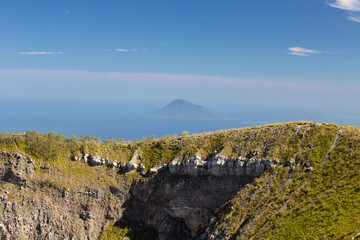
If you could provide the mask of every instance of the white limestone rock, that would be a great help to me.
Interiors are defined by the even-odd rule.
[[[138,169],[139,165],[139,156],[137,151],[136,151],[130,161],[127,163],[126,164],[127,171],[130,171]]]
[[[90,166],[102,166],[104,161],[100,157],[96,155],[91,155],[88,161],[88,162]]]

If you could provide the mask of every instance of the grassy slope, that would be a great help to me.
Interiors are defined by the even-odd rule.
[[[256,181],[240,191],[236,197],[217,211],[217,224],[212,226],[212,231],[220,233],[224,238],[245,239],[351,239],[360,232],[360,178],[359,174],[360,166],[360,132],[358,128],[329,126],[315,126],[308,130],[306,134],[300,133],[290,138],[288,144],[293,146],[292,141],[298,135],[300,139],[295,147],[298,161],[311,163],[314,167],[313,171],[306,173],[300,163],[292,168],[280,167],[268,172]]]
[[[251,128],[228,130],[189,136],[177,137],[148,138],[130,143],[109,141],[103,143],[92,137],[80,140],[65,138],[61,135],[29,133],[24,137],[13,138],[5,135],[0,136],[0,150],[15,151],[24,151],[43,164],[55,164],[65,179],[76,179],[72,182],[59,180],[51,183],[67,188],[84,178],[94,183],[98,181],[102,184],[119,182],[113,171],[104,167],[98,168],[82,167],[83,163],[69,161],[70,157],[84,152],[108,157],[112,160],[127,162],[137,150],[140,155],[142,164],[148,169],[168,162],[174,158],[186,158],[196,153],[205,157],[215,151],[229,157],[247,157],[276,159],[282,162],[289,160],[295,164],[294,168],[279,167],[267,172],[254,183],[241,190],[236,197],[217,211],[217,222],[211,229],[226,238],[250,239],[267,238],[285,239],[350,238],[360,232],[360,189],[359,185],[360,143],[360,129],[353,127],[340,127],[333,124],[315,124],[307,122],[291,122],[293,123],[276,124]],[[302,167],[303,162],[313,166],[314,170],[307,173]]]

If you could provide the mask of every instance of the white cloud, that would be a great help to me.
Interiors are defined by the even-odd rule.
[[[360,0],[336,0],[331,2],[328,4],[332,7],[341,9],[349,11],[356,11],[354,12],[360,11]]]
[[[38,51],[34,51],[30,52],[19,52],[19,54],[24,55],[50,55],[59,54],[63,54],[63,52],[54,52]]]
[[[348,20],[360,23],[360,17],[350,16],[347,17]]]
[[[115,49],[116,52],[136,52],[139,50],[135,48],[129,49],[124,49],[120,48],[122,49]]]
[[[47,70],[25,69],[10,70],[4,69],[0,69],[0,82],[10,81],[8,82],[23,81],[27,78],[33,81],[47,82],[72,83],[76,81],[82,84],[91,82],[95,83],[99,82],[116,83],[114,82],[139,85],[137,84],[162,85],[170,85],[176,90],[175,86],[179,86],[183,85],[187,88],[197,86],[203,87],[204,85],[217,87],[222,86],[226,88],[247,87],[257,89],[300,90],[328,92],[337,91],[343,87],[344,91],[347,90],[356,92],[360,91],[360,85],[352,86],[348,88],[344,85],[338,85],[334,86],[325,84],[285,81],[279,81],[255,79],[233,78],[218,76],[191,75],[183,74],[140,73],[105,72],[94,72],[63,70]]]
[[[329,6],[340,9],[345,10],[350,14],[346,17],[346,18],[351,21],[355,22],[360,23],[360,17],[358,16],[353,16],[351,12],[360,12],[360,0],[333,0],[332,2],[328,3]]]
[[[130,50],[126,49],[115,49],[116,52],[128,52]]]
[[[308,54],[303,53],[295,52],[290,51],[290,52],[287,53],[293,55],[298,56],[311,56]]]
[[[288,54],[299,56],[313,56],[315,54],[320,54],[321,52],[316,50],[308,49],[300,47],[291,47],[287,49],[289,50]]]

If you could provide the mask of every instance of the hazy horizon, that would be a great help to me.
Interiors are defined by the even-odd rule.
[[[0,39],[0,131],[34,130],[41,131],[55,131],[61,133],[111,136],[121,134],[132,137],[145,136],[154,132],[158,135],[179,132],[181,127],[192,132],[199,132],[236,126],[242,127],[250,122],[267,123],[300,120],[308,120],[360,126],[359,100],[360,84],[360,50],[358,42],[360,38],[360,0],[335,0],[273,1],[263,0],[197,1],[184,0],[179,2],[159,0],[151,1],[79,1],[16,0],[3,2],[0,9],[0,29],[4,37]],[[155,122],[144,128],[145,122],[142,117],[152,113],[179,97],[230,118],[235,122],[212,124],[167,123],[165,129]],[[120,131],[117,123],[122,126]]]
[[[345,124],[360,125],[360,119],[352,119],[345,116],[341,116],[341,109],[336,110],[337,115],[333,117],[325,114],[331,110],[324,109],[321,113],[317,109],[299,108],[272,108],[259,106],[255,107],[227,109],[213,107],[209,105],[203,106],[216,113],[219,113],[230,118],[230,120],[183,120],[161,119],[150,119],[145,117],[160,109],[165,104],[155,104],[120,102],[102,101],[92,101],[54,100],[46,102],[39,100],[28,101],[24,102],[20,100],[16,101],[12,100],[7,100],[0,103],[1,110],[0,117],[1,132],[23,132],[27,131],[50,132],[55,132],[69,136],[74,135],[78,137],[88,135],[95,136],[99,136],[103,139],[111,137],[116,138],[132,139],[153,136],[160,137],[164,135],[171,135],[175,134],[179,135],[183,131],[188,131],[192,134],[219,130],[224,129],[242,128],[242,127],[301,120],[310,120],[318,122],[334,122],[338,124]]]

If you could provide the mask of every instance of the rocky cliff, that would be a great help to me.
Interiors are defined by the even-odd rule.
[[[0,154],[0,235],[2,239],[178,239],[293,239],[334,238],[355,239],[360,230],[359,209],[359,185],[360,133],[359,128],[301,122],[227,131],[176,138],[147,139],[129,144],[82,142],[33,133],[20,137],[7,136],[0,138],[0,148],[4,149]]]
[[[200,235],[209,224],[214,211],[229,200],[233,198],[240,189],[248,183],[253,182],[255,178],[259,176],[267,169],[275,166],[280,163],[275,160],[257,160],[241,158],[233,159],[229,159],[219,155],[213,155],[204,160],[196,155],[191,158],[182,161],[174,160],[169,163],[156,168],[152,168],[149,173],[155,176],[145,181],[138,181],[134,182],[130,190],[131,197],[124,204],[125,210],[122,218],[118,221],[123,225],[131,225],[133,230],[133,234],[139,238],[151,230],[159,234],[157,239],[191,239]],[[177,236],[168,235],[173,231],[177,232]]]
[[[233,198],[242,187],[259,176],[268,168],[271,168],[280,163],[275,160],[257,160],[242,158],[228,159],[220,155],[214,155],[204,160],[196,155],[183,161],[174,160],[167,164],[154,168],[144,175],[154,176],[144,180],[136,180],[131,187],[125,183],[119,186],[99,186],[95,187],[85,183],[83,188],[73,189],[62,188],[52,184],[50,176],[57,173],[56,165],[51,166],[38,164],[26,154],[1,152],[0,179],[4,182],[3,187],[4,195],[0,196],[3,204],[2,227],[3,239],[39,239],[43,238],[52,239],[96,239],[104,227],[106,222],[116,221],[123,226],[131,226],[133,238],[142,238],[152,229],[160,239],[168,239],[173,232],[178,232],[171,239],[192,239],[201,233],[208,226],[214,211],[229,200]],[[105,165],[114,169],[117,163],[108,164],[98,156],[85,154],[82,158],[83,164],[87,163],[92,167]],[[142,169],[132,160],[122,166],[122,173]],[[45,178],[39,178],[37,171],[43,171]]]
[[[51,166],[38,164],[27,155],[20,153],[12,153],[2,152],[0,155],[0,177],[1,181],[0,196],[0,239],[97,239],[101,232],[106,222],[115,221],[121,217],[122,209],[122,205],[128,197],[127,185],[123,183],[120,187],[103,184],[94,184],[90,182],[85,182],[83,186],[72,188],[66,188],[58,186],[54,180],[61,174],[55,165]]]

